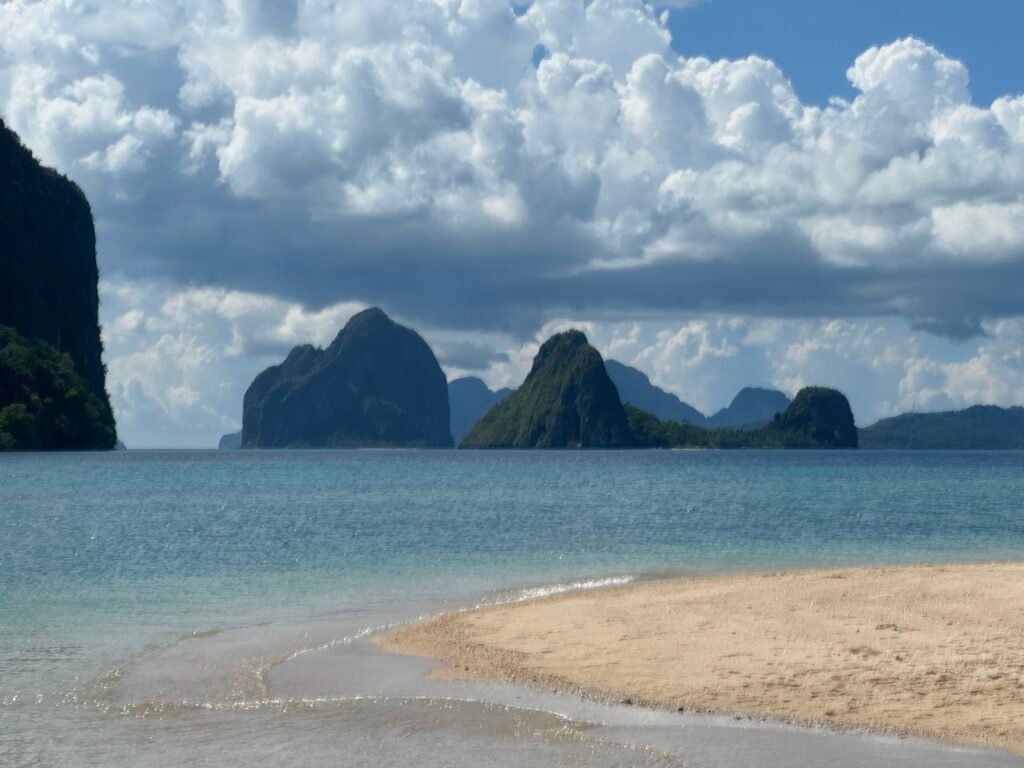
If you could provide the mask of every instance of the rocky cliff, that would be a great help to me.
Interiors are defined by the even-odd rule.
[[[601,356],[588,342],[583,333],[574,330],[558,334],[543,344],[523,385],[481,418],[463,439],[461,446],[469,448],[599,448],[628,447],[633,444],[624,409],[617,390],[607,373]]]
[[[804,387],[796,396],[785,411],[779,414],[765,429],[769,436],[777,436],[782,447],[858,448],[858,434],[848,399],[838,390],[822,387]]]
[[[105,423],[111,431],[115,430],[106,389],[98,315],[98,275],[94,226],[90,206],[79,187],[55,171],[43,167],[21,143],[17,136],[0,120],[0,325],[7,326],[26,339],[39,339],[69,358],[75,370],[101,404]]]
[[[379,309],[368,309],[353,317],[328,348],[322,350],[308,345],[294,348],[281,364],[268,369],[257,376],[244,396],[242,448],[395,446],[408,447],[452,447],[446,379],[431,349],[417,333],[392,321]]]

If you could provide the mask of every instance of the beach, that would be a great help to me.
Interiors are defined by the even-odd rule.
[[[384,633],[377,640],[387,650],[444,660],[436,676],[475,679],[499,679],[658,709],[726,714],[888,734],[913,735],[949,742],[1001,748],[1024,755],[1024,563],[852,568],[697,576],[572,593],[442,615]]]

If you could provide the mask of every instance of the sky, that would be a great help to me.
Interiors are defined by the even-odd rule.
[[[327,344],[355,311],[374,304],[425,335],[449,376],[478,375],[494,387],[520,383],[541,340],[564,327],[580,327],[603,354],[644,370],[654,382],[708,413],[726,405],[744,385],[774,386],[791,394],[808,383],[839,387],[848,395],[860,425],[904,411],[1024,403],[1024,225],[1024,68],[1019,54],[1024,8],[1017,0],[957,1],[678,0],[653,5],[637,0],[397,0],[387,3],[292,0],[7,0],[0,2],[0,114],[37,156],[83,186],[96,217],[108,383],[122,439],[131,447],[208,447],[240,425],[242,395],[255,374],[301,343]]]

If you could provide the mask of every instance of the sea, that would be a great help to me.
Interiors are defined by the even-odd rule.
[[[860,733],[839,733],[744,718],[649,711],[501,683],[446,682],[428,676],[434,662],[384,653],[370,638],[376,630],[442,611],[679,574],[865,564],[1020,560],[1024,555],[1024,452],[526,451],[351,451],[158,451],[0,455],[0,766],[312,766],[678,766],[724,768],[1023,766],[1024,761],[1006,753]]]

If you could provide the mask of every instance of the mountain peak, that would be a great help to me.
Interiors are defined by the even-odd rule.
[[[733,399],[729,407],[719,411],[707,420],[708,426],[719,428],[745,428],[761,426],[771,421],[776,414],[784,412],[790,404],[789,398],[782,392],[761,387],[744,387]]]
[[[615,385],[624,404],[630,404],[655,416],[662,421],[670,421],[702,426],[706,423],[706,418],[703,414],[671,393],[663,390],[652,383],[646,374],[637,369],[614,360],[605,360],[605,366],[609,376]]]
[[[325,352],[306,344],[292,350],[283,363],[258,375],[245,394],[243,409],[243,447],[331,447],[366,446],[451,447],[447,385],[443,372],[428,345],[415,331],[395,323],[377,308],[362,311],[351,318]]]
[[[590,345],[581,331],[573,330],[557,334],[543,344],[523,385],[484,415],[467,434],[462,445],[475,448],[524,447],[558,448],[571,447],[624,447],[632,445],[626,414],[615,386],[609,377],[600,354]]]
[[[856,448],[858,444],[858,434],[849,402],[845,395],[837,390],[824,387],[806,387],[800,390],[788,408],[774,419],[772,426],[786,433],[806,438],[808,442],[821,447],[844,448]]]

